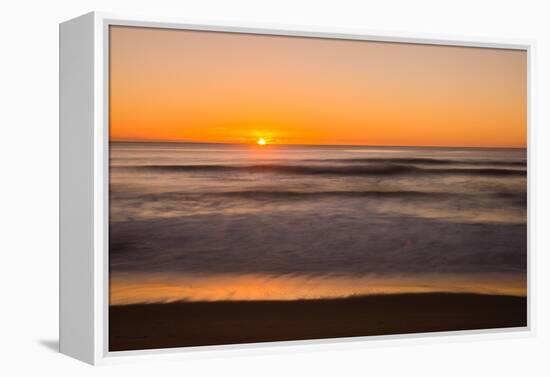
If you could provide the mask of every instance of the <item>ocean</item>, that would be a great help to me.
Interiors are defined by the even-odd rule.
[[[110,142],[110,214],[109,239],[110,304],[120,304],[180,301],[255,300],[286,300],[416,292],[470,292],[525,296],[527,292],[527,157],[525,149],[271,145],[129,142]]]

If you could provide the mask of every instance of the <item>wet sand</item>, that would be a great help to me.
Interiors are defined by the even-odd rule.
[[[332,338],[445,331],[523,327],[527,325],[527,299],[523,297],[469,294],[439,293],[420,294],[397,294],[334,299],[279,301],[240,301],[188,302],[110,306],[109,313],[109,350],[116,351],[179,347]]]

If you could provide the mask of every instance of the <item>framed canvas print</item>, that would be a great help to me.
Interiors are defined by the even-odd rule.
[[[415,336],[530,331],[528,223],[528,139],[530,43],[425,39],[421,37],[372,35],[305,29],[301,31],[227,25],[211,26],[90,13],[60,25],[61,152],[60,347],[62,352],[93,364],[133,356],[176,354],[191,350],[244,350],[263,345],[303,346],[338,341],[365,341],[382,336]]]

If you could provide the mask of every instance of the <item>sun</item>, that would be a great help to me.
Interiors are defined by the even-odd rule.
[[[258,145],[262,145],[262,146],[267,144],[267,143],[266,139],[262,138],[259,138],[257,141]]]

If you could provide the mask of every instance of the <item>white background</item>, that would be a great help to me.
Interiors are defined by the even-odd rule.
[[[134,376],[195,375],[217,376],[354,375],[489,376],[550,375],[549,282],[549,186],[548,169],[550,142],[548,129],[550,100],[550,10],[546,1],[451,1],[433,0],[373,1],[225,0],[215,1],[155,0],[39,1],[21,0],[1,3],[1,112],[1,182],[0,231],[3,262],[1,268],[0,374],[6,376],[24,374],[93,375],[130,375]],[[469,37],[524,38],[537,40],[533,85],[535,89],[533,123],[536,166],[531,165],[536,191],[530,199],[534,209],[532,251],[536,253],[536,297],[537,333],[534,338],[441,343],[434,340],[417,345],[403,344],[381,347],[309,352],[292,352],[250,356],[94,368],[54,352],[57,345],[58,317],[58,23],[92,10],[195,19],[199,23],[226,21],[352,28],[383,32],[410,32]]]

